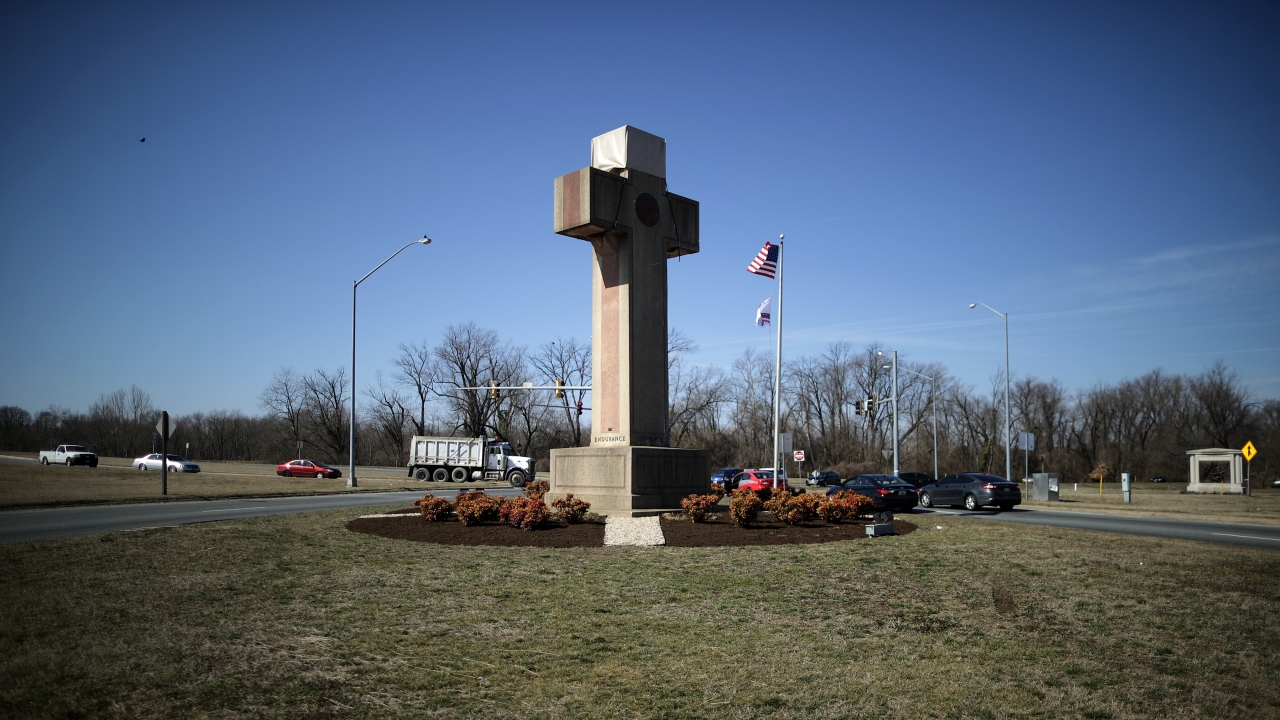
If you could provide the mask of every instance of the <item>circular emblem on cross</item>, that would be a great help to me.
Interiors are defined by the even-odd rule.
[[[652,195],[647,193],[643,193],[637,197],[635,205],[637,216],[641,223],[648,227],[652,227],[658,222],[660,215],[658,204]]]

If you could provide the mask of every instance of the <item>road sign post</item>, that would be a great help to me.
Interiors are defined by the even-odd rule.
[[[1252,458],[1257,454],[1256,448],[1251,441],[1247,441],[1242,449],[1242,453],[1246,461],[1246,471],[1248,495],[1252,496],[1252,485],[1251,462]]]
[[[167,444],[170,436],[176,428],[176,422],[171,419],[167,411],[163,411],[156,427],[161,437],[161,463],[162,495],[167,495],[167,469],[168,465],[167,454]]]

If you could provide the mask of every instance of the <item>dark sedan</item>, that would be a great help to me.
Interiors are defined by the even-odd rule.
[[[711,476],[711,483],[715,485],[724,485],[726,481],[729,481],[729,486],[725,488],[727,492],[737,488],[731,483],[734,477],[743,472],[743,469],[739,468],[726,467]]]
[[[826,470],[814,470],[806,480],[806,484],[810,486],[831,486],[841,484],[841,478],[837,472]]]
[[[851,490],[872,500],[877,511],[882,511],[887,509],[908,512],[918,504],[918,495],[915,487],[891,475],[867,474],[851,478],[838,485],[828,488],[827,495],[832,495],[843,490]]]
[[[933,484],[926,486],[920,490],[920,504],[925,507],[942,506],[962,506],[968,510],[976,510],[984,506],[997,506],[1003,510],[1009,510],[1021,503],[1021,490],[1018,484],[997,476],[983,473],[961,473],[947,476]]]
[[[934,482],[936,480],[928,474],[917,472],[901,472],[897,474],[900,479],[911,484],[918,489]]]

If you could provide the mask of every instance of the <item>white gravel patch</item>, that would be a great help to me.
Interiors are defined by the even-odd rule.
[[[377,514],[360,516],[356,519],[383,518],[396,518],[400,517],[411,518],[419,518],[422,516],[418,513],[396,513],[394,514]]]
[[[659,516],[633,517],[607,516],[604,541],[604,546],[658,546],[665,545],[665,538],[661,529]]]

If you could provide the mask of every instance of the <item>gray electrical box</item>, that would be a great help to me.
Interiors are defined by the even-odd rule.
[[[1032,474],[1033,492],[1033,498],[1037,501],[1059,501],[1059,474],[1053,473],[1036,473]]]

